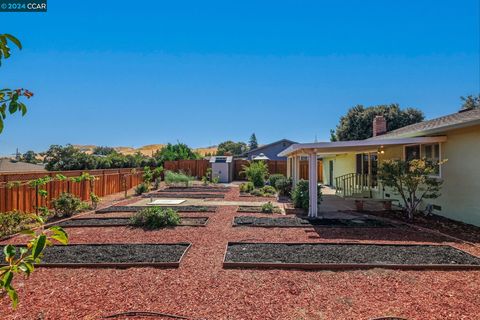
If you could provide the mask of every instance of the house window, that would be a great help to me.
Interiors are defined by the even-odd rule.
[[[406,146],[405,149],[405,157],[406,161],[410,161],[415,159],[419,159],[421,158],[420,151],[420,145],[412,145],[410,146]]]
[[[424,159],[430,163],[435,164],[436,168],[435,171],[436,175],[440,175],[440,166],[439,162],[441,161],[440,150],[440,146],[439,142],[434,144],[414,145],[405,146],[405,160],[410,161],[416,159]]]

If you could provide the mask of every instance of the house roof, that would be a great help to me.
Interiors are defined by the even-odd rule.
[[[474,109],[472,110],[459,112],[452,114],[429,120],[403,127],[369,139],[370,140],[378,140],[396,138],[415,137],[442,133],[449,130],[480,124],[480,109]]]
[[[314,152],[318,154],[335,154],[349,152],[362,152],[374,150],[387,146],[415,144],[443,142],[447,140],[447,136],[435,136],[433,137],[424,137],[404,138],[376,140],[371,139],[347,141],[327,142],[308,143],[298,144],[294,144],[278,154],[278,156],[286,157],[291,154],[297,153],[305,153]]]
[[[46,171],[46,170],[43,165],[39,164],[33,164],[24,162],[16,161],[12,161],[11,159],[5,158],[4,159],[0,159],[0,173],[15,172],[31,172]]]
[[[290,140],[286,139],[282,139],[268,144],[262,145],[257,148],[246,151],[242,156],[245,156],[251,153],[257,152],[264,149],[277,144],[279,143],[286,142],[292,144],[296,144],[297,142]]]

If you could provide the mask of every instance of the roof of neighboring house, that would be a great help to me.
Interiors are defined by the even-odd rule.
[[[33,164],[24,162],[16,161],[12,161],[11,159],[5,158],[4,159],[0,159],[0,173],[13,172],[21,172],[46,171],[46,170],[42,164]]]
[[[262,145],[257,148],[246,151],[243,155],[245,156],[245,155],[260,151],[269,147],[275,145],[279,143],[286,142],[290,144],[294,144],[298,143],[287,139],[282,139],[268,144]]]
[[[463,111],[414,124],[397,129],[375,137],[369,138],[374,140],[383,139],[402,138],[428,135],[441,133],[450,130],[480,124],[480,108],[467,111]]]

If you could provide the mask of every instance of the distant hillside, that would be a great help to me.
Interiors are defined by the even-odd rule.
[[[156,151],[162,149],[166,144],[152,144],[150,145],[146,145],[138,148],[128,147],[118,146],[120,147],[113,147],[116,151],[122,154],[127,155],[133,154],[139,152],[143,154],[148,156],[152,156]],[[209,146],[211,147],[193,149],[193,150],[201,155],[211,154],[215,154],[217,150],[217,146]],[[96,146],[94,145],[74,145],[74,147],[86,153],[91,154]]]

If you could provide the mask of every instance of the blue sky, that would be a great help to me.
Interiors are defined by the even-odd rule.
[[[7,118],[5,131],[0,136],[0,154],[14,153],[15,149],[42,151],[52,144],[90,144],[120,146],[139,146],[147,144],[182,141],[194,147],[212,145],[228,139],[246,141],[254,131],[262,144],[283,138],[299,141],[328,140],[330,131],[348,108],[357,104],[370,105],[393,103],[421,108],[429,118],[457,111],[460,103],[459,96],[480,92],[479,37],[479,4],[477,0],[447,1],[358,1],[98,1],[48,0],[48,13],[0,13],[3,27],[0,32],[13,34],[22,40],[25,49],[17,52],[0,67],[1,87],[25,87],[36,93],[28,103],[29,113],[23,118],[17,115]]]

